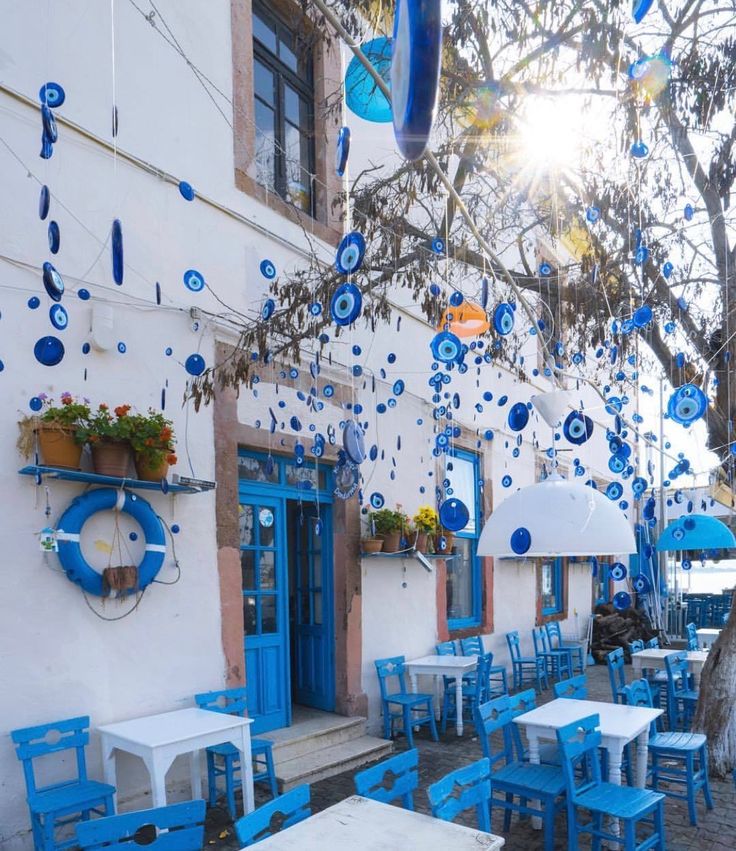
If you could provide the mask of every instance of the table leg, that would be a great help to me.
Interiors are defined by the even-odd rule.
[[[700,666],[693,666],[693,676],[695,689],[699,691],[700,687],[701,675],[702,670]]]
[[[171,760],[167,759],[161,754],[154,752],[149,758],[144,760],[149,772],[152,790],[152,802],[154,808],[166,806],[167,801],[166,784],[166,773],[171,764]]]
[[[463,736],[463,704],[462,681],[462,674],[455,676],[455,688],[456,710],[456,730],[457,736]]]
[[[415,672],[410,672],[410,686],[412,693],[417,694],[417,680]]]
[[[231,740],[234,745],[240,752],[240,760],[244,813],[247,814],[255,810],[254,796],[253,767],[251,749],[251,741],[249,725],[243,725],[240,730],[239,734],[235,731]]]
[[[103,736],[101,746],[102,744],[103,768],[104,782],[117,788],[116,767],[116,758],[114,746],[108,745]],[[117,790],[113,796],[114,811],[117,812]]]
[[[526,731],[528,743],[528,755],[530,764],[540,764],[540,755],[539,738],[536,732],[531,728],[527,727]],[[534,830],[541,830],[542,826],[542,822],[541,818],[537,816],[533,816],[531,820],[532,826]]]
[[[201,750],[195,750],[190,753],[190,775],[192,800],[196,801],[202,799],[202,779],[201,754]]]
[[[649,733],[648,728],[637,737],[637,752],[636,773],[635,782],[637,787],[641,788],[645,788],[646,784],[648,761],[648,737]]]
[[[607,748],[608,754],[608,782],[620,786],[621,784],[621,771],[623,755],[623,742],[615,740],[610,742]],[[617,818],[610,819],[609,828],[611,833],[616,836],[620,836],[620,824]],[[613,843],[608,846],[615,849],[619,847]]]

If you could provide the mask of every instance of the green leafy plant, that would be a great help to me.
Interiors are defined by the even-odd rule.
[[[380,535],[385,535],[396,531],[400,531],[408,525],[408,517],[399,510],[394,510],[383,508],[373,512],[369,512],[368,518],[369,522],[369,528],[375,530],[375,534]]]
[[[163,413],[150,408],[147,414],[138,414],[130,417],[131,433],[131,443],[134,450],[144,461],[148,466],[157,467],[165,462],[172,465],[177,463],[177,458],[174,451],[176,443],[171,420],[164,417]]]
[[[101,403],[98,407],[96,412],[91,414],[86,423],[78,432],[83,436],[83,442],[94,444],[103,441],[130,441],[133,433],[133,423],[134,417],[128,415],[131,409],[130,405],[119,405],[111,411],[109,405]]]
[[[33,455],[35,448],[35,432],[40,426],[68,431],[72,433],[76,442],[81,444],[86,442],[86,431],[91,415],[89,400],[85,399],[80,400],[76,399],[69,393],[65,392],[61,394],[59,405],[44,394],[38,394],[42,402],[42,408],[38,413],[22,417],[18,424],[20,433],[17,442],[17,447],[21,454],[27,458]]]

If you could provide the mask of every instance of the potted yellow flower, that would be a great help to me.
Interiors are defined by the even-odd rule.
[[[426,505],[420,507],[412,519],[416,531],[415,548],[420,552],[427,552],[428,548],[428,537],[435,534],[438,522],[438,516],[436,510],[430,506]]]

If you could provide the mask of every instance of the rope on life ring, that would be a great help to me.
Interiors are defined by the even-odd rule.
[[[59,543],[58,556],[68,579],[90,594],[101,597],[108,596],[109,590],[104,586],[102,574],[97,571],[86,561],[81,551],[80,536],[82,527],[91,516],[101,511],[112,510],[128,514],[141,526],[145,541],[145,555],[138,567],[138,582],[135,591],[141,591],[154,581],[163,564],[167,549],[163,523],[149,503],[135,494],[112,488],[99,488],[77,497],[61,516],[57,529],[57,539]]]

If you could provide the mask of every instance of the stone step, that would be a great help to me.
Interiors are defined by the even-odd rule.
[[[304,783],[312,783],[343,772],[357,769],[369,763],[388,757],[393,752],[393,742],[366,735],[309,752],[288,760],[279,760],[274,750],[276,775],[282,792]]]
[[[364,736],[366,732],[366,719],[362,717],[347,717],[300,707],[295,711],[292,726],[260,734],[259,738],[270,739],[273,743],[274,763],[282,763],[319,750],[344,743]]]

